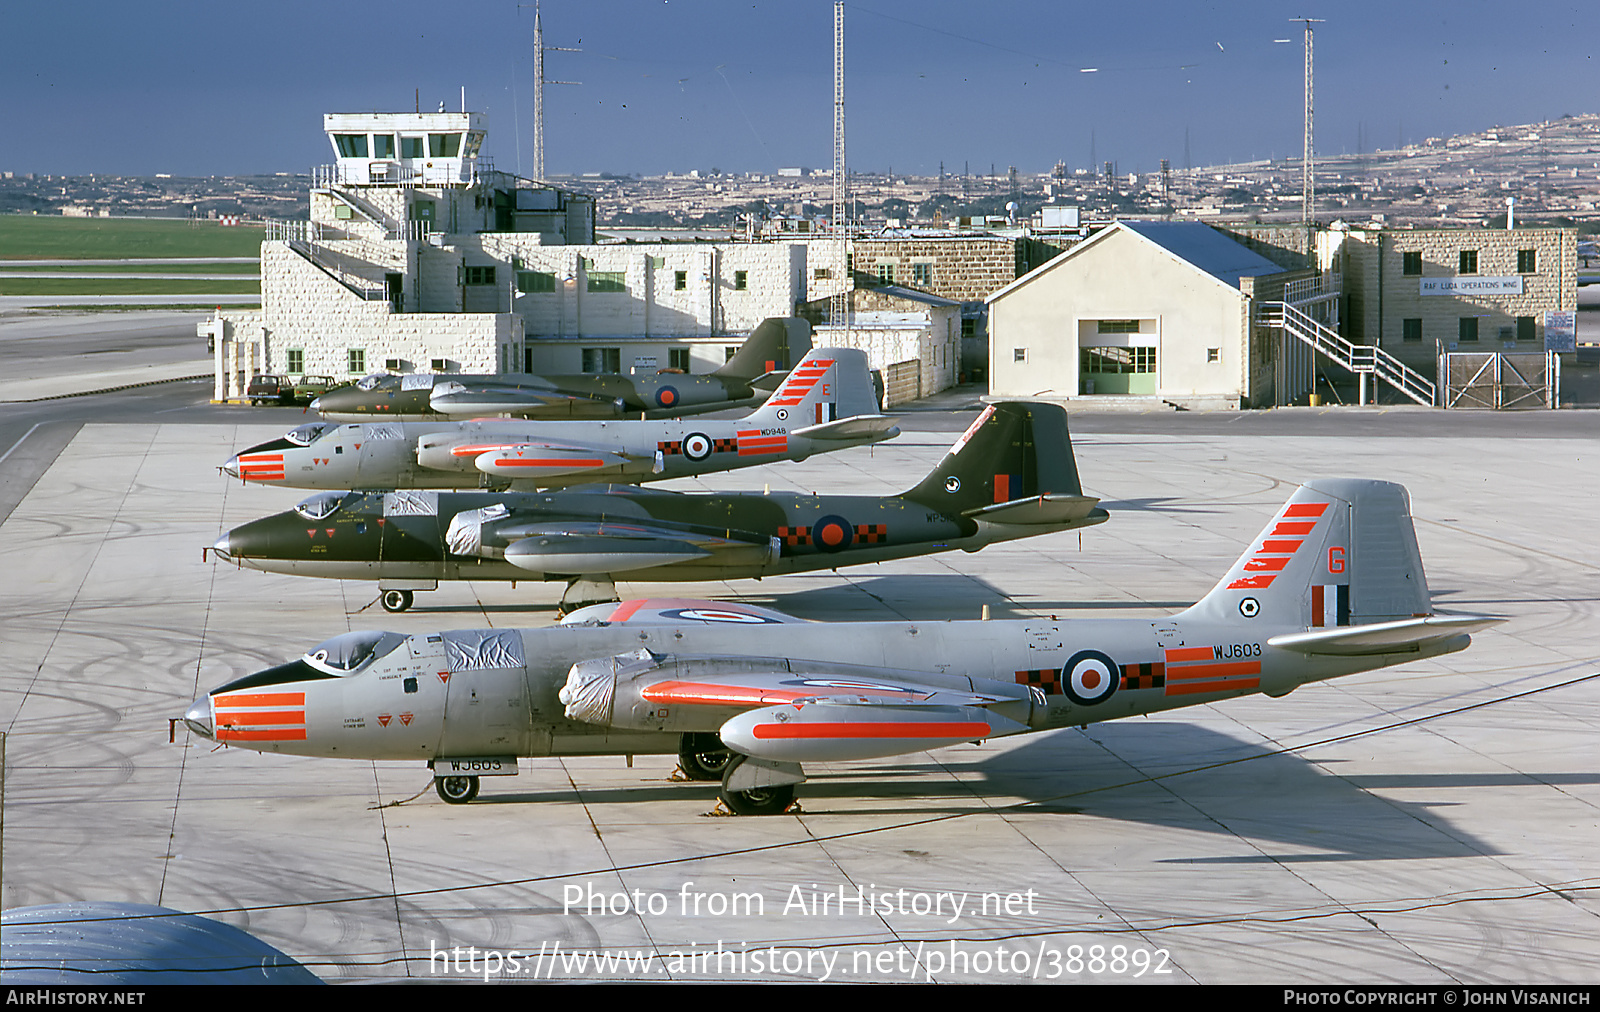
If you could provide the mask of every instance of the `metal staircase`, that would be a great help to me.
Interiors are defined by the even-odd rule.
[[[1388,383],[1419,404],[1432,407],[1437,403],[1435,384],[1378,346],[1354,344],[1297,307],[1286,302],[1261,303],[1259,320],[1265,326],[1278,328],[1358,376],[1371,376]]]

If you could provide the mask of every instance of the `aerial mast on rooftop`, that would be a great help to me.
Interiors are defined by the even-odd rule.
[[[834,7],[834,85],[833,196],[832,226],[838,239],[838,261],[843,272],[845,285],[834,294],[830,307],[830,323],[848,328],[850,296],[854,281],[848,258],[849,238],[846,175],[845,139],[844,66],[844,2],[836,0]]]
[[[1309,229],[1313,223],[1314,205],[1313,136],[1313,23],[1323,23],[1324,19],[1293,18],[1304,24],[1304,129],[1302,167],[1302,224]]]
[[[577,85],[581,82],[547,81],[544,74],[544,52],[551,51],[578,52],[582,50],[565,47],[548,47],[544,45],[540,5],[536,1],[533,35],[534,124],[533,131],[533,179],[545,179],[544,136],[544,113],[543,90],[545,84]]]

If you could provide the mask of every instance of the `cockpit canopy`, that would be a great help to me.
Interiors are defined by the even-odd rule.
[[[312,496],[296,505],[295,511],[304,518],[311,520],[322,520],[336,512],[347,497],[353,494],[346,492],[325,492]]]
[[[395,379],[390,374],[382,373],[374,373],[364,377],[355,384],[358,389],[365,391],[377,389],[381,386],[390,386],[394,384],[384,382]]]
[[[308,446],[328,432],[338,427],[336,423],[326,422],[315,422],[301,425],[289,431],[284,437],[288,441],[298,446]]]
[[[407,637],[399,633],[375,631],[353,631],[330,639],[308,651],[302,659],[305,663],[322,672],[336,676],[344,676],[357,673],[375,660],[387,654],[406,641]]]

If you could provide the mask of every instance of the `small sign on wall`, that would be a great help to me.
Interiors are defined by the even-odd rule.
[[[1476,277],[1428,278],[1420,280],[1420,294],[1424,296],[1437,295],[1461,295],[1474,296],[1519,295],[1523,293],[1523,277],[1519,275],[1506,277]]]
[[[1544,315],[1545,350],[1553,352],[1574,352],[1576,348],[1576,311],[1547,311]]]

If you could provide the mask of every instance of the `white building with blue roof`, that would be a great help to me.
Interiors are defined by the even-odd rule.
[[[1290,402],[1310,390],[1310,356],[1297,341],[1284,341],[1281,329],[1261,325],[1259,307],[1293,298],[1295,303],[1332,308],[1337,295],[1322,296],[1321,274],[1313,268],[1288,270],[1204,223],[1120,221],[989,296],[991,395],[997,398],[1041,398],[1092,402],[1105,406],[1234,409]]]

